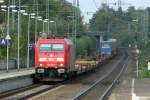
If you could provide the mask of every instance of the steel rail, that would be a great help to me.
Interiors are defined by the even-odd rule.
[[[53,89],[57,87],[62,85],[63,84],[65,83],[63,82],[61,83],[57,83],[53,85],[49,85],[44,88],[40,88],[42,89],[39,88],[44,86],[46,85],[39,83],[41,84],[38,84],[34,85],[36,84],[26,87],[15,90],[12,90],[1,94],[0,97],[0,99],[8,99],[6,98],[10,99],[10,100],[15,98],[17,94],[18,95],[21,95],[16,98],[18,100],[25,100],[37,95],[47,91],[51,89]],[[25,93],[24,94],[24,95],[21,94]],[[34,92],[31,92],[32,91]]]
[[[58,84],[50,86],[47,88],[37,91],[34,93],[32,93],[23,97],[22,97],[17,100],[26,100],[32,97],[42,93],[53,89],[57,87],[62,85],[62,83],[58,83]]]
[[[80,95],[74,96],[76,97],[72,99],[75,100],[80,100],[81,97],[85,96],[95,87],[108,77],[114,70],[113,69],[110,73],[104,76],[100,79],[94,83],[94,84],[84,91],[79,94]],[[120,62],[123,62],[124,59],[127,59],[127,54],[125,53],[123,58],[121,59],[120,60],[116,66],[118,66],[122,63]],[[121,69],[121,71],[122,71],[122,70]],[[119,72],[119,74],[120,74],[120,73]]]
[[[37,87],[41,86],[43,84],[32,84],[34,85],[30,85],[25,87],[12,90],[11,90],[4,92],[0,93],[0,99],[10,96],[15,94],[29,90],[30,90]]]
[[[110,92],[113,88],[114,86],[118,81],[123,73],[125,69],[125,66],[127,69],[126,65],[127,66],[129,59],[129,57],[124,64],[122,69],[119,74],[116,78],[108,88],[104,93],[99,99],[99,100],[103,100],[108,96]]]

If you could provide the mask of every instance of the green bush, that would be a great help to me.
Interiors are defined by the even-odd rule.
[[[149,78],[150,76],[150,71],[148,71],[148,66],[147,62],[148,64],[147,60],[150,60],[150,55],[147,49],[146,49],[144,50],[143,50],[139,57],[139,78]]]
[[[98,42],[95,37],[83,36],[78,39],[77,40],[77,48],[76,46],[77,50],[76,48],[77,52],[77,57],[79,58],[83,58],[85,56],[89,56],[93,55],[96,51],[98,47]]]

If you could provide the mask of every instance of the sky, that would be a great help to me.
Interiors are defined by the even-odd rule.
[[[107,0],[105,0],[79,0],[80,4],[80,8],[83,16],[84,16],[84,22],[87,23],[89,22],[89,19],[91,19],[94,13],[97,11],[100,6],[101,8],[101,3],[105,1]],[[150,7],[150,0],[122,0],[122,3],[126,5],[122,5],[123,10],[124,9],[127,9],[129,5],[129,4],[136,7],[137,8],[142,8],[142,9],[146,7]],[[109,1],[109,3],[113,3],[118,0],[108,0],[106,1]],[[72,0],[66,0],[72,3],[74,1]],[[110,6],[114,6],[112,7],[116,8],[118,7],[110,4]]]

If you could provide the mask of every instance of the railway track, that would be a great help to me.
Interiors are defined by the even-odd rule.
[[[108,63],[107,62],[103,65],[101,65],[96,69],[91,72],[85,73],[81,75],[77,78],[68,82],[60,87],[58,88],[56,88],[31,98],[29,99],[34,100],[52,100],[72,100],[79,96],[78,94],[84,93],[86,89],[90,88],[92,85],[98,83],[97,79],[98,81],[103,80],[105,78],[115,70],[115,72],[117,68],[119,71],[121,70],[123,65],[121,64],[120,68],[118,69],[118,65],[119,67],[120,63],[123,63],[124,65],[124,60],[126,60],[124,54],[123,50],[120,50],[117,56]],[[103,89],[98,90],[98,93],[97,90],[96,90],[92,98],[87,98],[87,100],[98,100],[99,98],[99,96],[95,97],[95,94],[99,93],[99,91],[102,91],[101,96],[106,91],[111,84],[111,82],[107,81],[104,81],[100,87]],[[82,100],[82,99],[84,100],[84,98],[81,99]],[[80,97],[79,99],[80,100]]]
[[[108,89],[111,85],[114,80],[115,76],[118,75],[118,74],[122,68],[123,64],[125,64],[124,59],[126,62],[127,57],[123,57],[121,58],[122,60],[119,59],[118,63],[114,65],[118,67],[114,67],[116,68],[111,71],[113,72],[109,72],[109,75],[103,75],[103,77],[98,77],[101,78],[101,80],[99,80],[96,82],[89,88],[88,89],[86,94],[85,91],[80,94],[83,94],[79,96],[79,95],[74,98],[74,100],[99,100],[94,98],[99,98],[99,96],[96,97],[97,93],[99,93],[102,97],[104,94],[104,98],[108,93]],[[49,91],[49,90],[55,90],[53,89],[63,84],[64,82],[58,84],[52,85],[50,85],[38,84],[34,86],[28,87],[24,89],[18,90],[14,90],[18,92],[14,92],[3,95],[3,97],[6,97],[2,99],[0,95],[0,99],[7,100],[16,100],[16,99],[18,100],[29,99],[42,93],[45,92]],[[80,78],[80,77],[72,81],[66,82],[65,83],[68,83],[66,84],[61,88],[63,88],[64,86],[65,92],[63,89],[63,93],[67,92],[72,87],[76,88],[75,87],[79,85],[77,84],[78,85],[74,84],[79,80],[80,80]],[[84,80],[85,79],[83,83],[87,85],[92,83],[90,82],[92,81],[85,83],[88,79],[84,78],[85,77],[88,75],[86,75],[84,76],[83,77]],[[71,85],[69,89],[67,90],[66,91],[66,86],[67,88],[69,84]],[[55,91],[58,91],[56,92],[55,93],[60,92],[62,91],[57,89]],[[111,75],[113,76],[113,78],[109,78],[108,76],[112,76]],[[80,85],[79,86],[83,88],[85,87],[81,85]],[[90,77],[88,78],[93,79],[90,75]],[[101,93],[100,93],[96,91],[101,91]],[[96,77],[100,76],[99,75],[97,76],[96,74]],[[36,97],[35,100],[38,100]],[[117,68],[117,72],[116,74],[116,70]],[[113,75],[111,74],[114,74],[115,72],[115,75]],[[68,92],[71,93],[71,92],[72,91]],[[73,95],[72,99],[74,97]],[[57,99],[59,100],[61,98]],[[122,66],[120,67],[117,66]],[[53,100],[52,97],[51,99]],[[95,79],[95,75],[94,77]],[[81,76],[81,80],[82,78]],[[61,89],[60,87],[59,89]],[[53,93],[55,92],[53,91]],[[48,98],[47,100],[49,100]],[[64,100],[66,100],[65,98]],[[117,58],[118,60],[118,57]]]
[[[8,91],[1,93],[0,94],[0,99],[2,99],[9,96],[16,94],[20,92],[26,91],[40,86],[43,84],[34,84],[32,85],[21,88]]]
[[[52,85],[46,85],[41,83],[39,84],[34,84],[27,87],[22,88],[15,90],[8,91],[0,94],[0,99],[3,100],[25,100],[29,98],[44,92],[49,90],[52,89],[53,89],[61,85],[62,84],[64,83],[59,83]]]
[[[73,98],[73,100],[102,100],[106,99],[109,95],[112,89],[115,84],[116,83],[117,83],[120,77],[126,68],[126,66],[128,62],[128,59],[127,54],[125,51],[125,55],[123,59],[122,59],[114,70],[112,70],[112,72],[107,75],[104,76],[104,77],[97,81],[91,86],[86,90],[80,93],[80,94]]]

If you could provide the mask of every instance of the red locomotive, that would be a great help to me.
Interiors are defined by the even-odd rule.
[[[75,64],[75,47],[72,41],[68,39],[64,38],[65,39],[39,39],[36,44],[35,49],[35,78],[42,81],[50,81],[50,80],[54,81],[54,79],[56,79],[58,80],[67,78],[68,76],[76,73]]]

